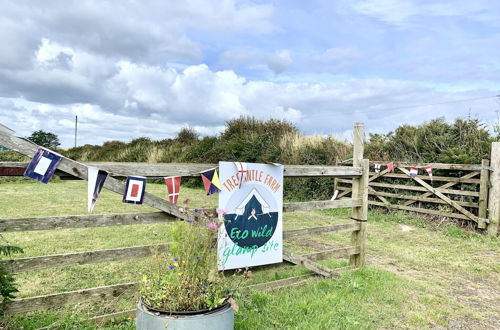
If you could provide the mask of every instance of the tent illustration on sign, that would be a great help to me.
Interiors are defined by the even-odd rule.
[[[236,244],[241,247],[251,247],[255,246],[260,247],[264,245],[273,235],[276,229],[278,218],[278,212],[271,212],[269,205],[259,193],[256,189],[253,189],[236,208],[234,214],[226,214],[224,217],[224,223],[226,231],[230,239]]]

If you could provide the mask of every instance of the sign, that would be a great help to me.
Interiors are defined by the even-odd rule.
[[[242,167],[242,163],[224,162],[219,162],[219,169],[221,188],[219,195],[219,208],[225,211],[221,216],[225,222],[219,227],[218,240],[218,270],[224,270],[276,263],[282,262],[283,246],[282,224],[283,204],[283,165],[275,165],[246,163]]]

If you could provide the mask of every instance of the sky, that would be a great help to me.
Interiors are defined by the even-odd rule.
[[[469,116],[491,123],[497,120],[500,109],[500,20],[500,2],[488,0],[463,1],[389,0],[346,0],[330,1],[314,0],[238,1],[234,0],[134,1],[121,0],[113,1],[41,1],[3,0],[0,6],[0,122],[14,130],[18,136],[27,136],[39,129],[58,134],[63,148],[74,145],[74,118],[78,116],[78,145],[102,143],[111,140],[129,141],[143,136],[155,139],[173,138],[182,127],[194,128],[201,136],[222,132],[226,121],[243,116],[252,116],[259,119],[285,119],[295,124],[304,134],[331,134],[348,139],[354,122],[364,122],[367,133],[387,133],[402,124],[416,125],[442,116],[448,121]]]

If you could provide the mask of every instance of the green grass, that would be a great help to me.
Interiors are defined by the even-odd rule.
[[[403,213],[386,214],[370,212],[368,231],[368,268],[346,272],[334,279],[312,279],[303,284],[271,293],[251,292],[239,300],[241,310],[236,316],[236,327],[240,329],[294,328],[308,329],[431,328],[465,323],[469,328],[495,328],[499,323],[500,266],[498,262],[500,254],[500,244],[496,239],[469,232],[449,224],[437,230],[426,220]],[[24,257],[150,244],[169,241],[165,233],[169,224],[141,225],[8,233],[3,234],[4,239],[25,249]],[[56,268],[16,274],[20,297],[27,297],[139,280],[147,264],[146,258],[97,264]],[[58,181],[47,185],[31,182],[0,183],[0,218],[82,214],[86,214],[86,183],[77,181]],[[106,313],[133,308],[134,301],[120,297],[102,304],[69,306],[50,311],[20,315],[5,320],[11,328],[31,329],[51,325],[55,328],[92,328],[84,319]],[[285,229],[315,226],[348,221],[350,210],[321,210],[323,211],[286,213],[284,223]],[[271,265],[257,268],[248,284],[265,282],[310,273],[303,268],[289,265],[277,266]],[[154,210],[146,206],[123,204],[119,195],[104,190],[93,213],[145,212]],[[182,187],[180,199],[191,198],[191,207],[214,207],[217,203],[217,196],[205,196],[201,190]],[[349,234],[325,234],[308,238],[313,243],[337,246],[349,244]],[[286,243],[286,248],[298,253],[308,253],[314,250],[304,239]],[[132,320],[115,320],[104,327],[125,329],[134,327]],[[148,183],[148,192],[165,197],[165,185]],[[346,265],[346,260],[328,260],[321,263],[334,269]],[[411,227],[410,231],[402,230],[401,224]]]

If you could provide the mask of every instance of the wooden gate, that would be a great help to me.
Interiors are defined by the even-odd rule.
[[[481,164],[444,164],[440,163],[422,164],[394,162],[394,173],[386,168],[378,173],[371,171],[369,181],[369,205],[384,207],[427,214],[437,216],[469,220],[477,224],[477,228],[485,228],[489,221],[487,217],[488,192],[489,188],[489,173],[490,169],[488,160],[483,160]],[[336,179],[336,189],[340,191],[336,198],[341,199],[351,194],[351,180],[343,179]],[[422,169],[426,165],[431,166],[433,172],[438,174],[431,177],[424,172],[423,175],[411,176],[408,168],[415,167]],[[370,162],[374,168],[376,163],[385,166],[388,162]],[[443,205],[448,206],[443,211]]]
[[[348,222],[290,230],[285,230],[283,236],[286,241],[297,237],[327,233],[351,233],[351,246],[321,251],[305,255],[298,255],[284,250],[283,260],[307,268],[315,274],[327,277],[335,275],[336,271],[319,264],[318,260],[334,257],[349,257],[350,269],[364,266],[368,193],[369,160],[363,160],[363,151],[364,129],[362,124],[356,124],[354,128],[354,158],[352,167],[336,166],[314,166],[286,165],[284,175],[288,177],[352,177],[352,198],[347,199],[291,203],[284,203],[284,212],[338,208],[352,208],[352,219]],[[178,206],[156,196],[146,193],[143,203],[161,211],[159,212],[124,214],[63,216],[38,218],[8,218],[0,219],[0,233],[26,231],[147,224],[148,223],[195,219],[198,214],[190,211],[180,212]],[[199,176],[199,172],[217,166],[213,164],[141,164],[119,163],[99,163],[85,164],[63,157],[59,165],[57,174],[73,176],[83,180],[87,180],[87,165],[96,166],[111,173],[103,187],[121,195],[124,191],[124,183],[115,178],[130,175],[136,175],[154,178],[169,176]],[[151,245],[122,248],[22,258],[0,261],[5,268],[14,273],[74,265],[80,265],[151,256]],[[13,314],[45,310],[56,307],[86,302],[97,303],[114,297],[133,294],[139,283],[124,283],[20,299],[16,299],[5,307],[7,313]],[[0,144],[29,157],[37,151],[38,146],[19,138],[0,132]],[[310,274],[261,284],[253,285],[252,289],[272,289],[297,283],[310,277]],[[129,310],[96,317],[92,320],[97,322],[124,315],[133,315],[134,311]],[[3,164],[19,176],[20,171],[11,168],[23,168],[28,164],[16,163]],[[168,249],[168,242],[159,246],[163,250]]]

